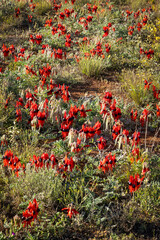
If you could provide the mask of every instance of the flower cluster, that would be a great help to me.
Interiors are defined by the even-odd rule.
[[[148,59],[151,59],[154,54],[154,50],[149,49],[148,51],[146,50],[145,52],[141,47],[140,49],[140,54],[146,55]]]
[[[33,222],[36,218],[37,220],[37,216],[40,210],[38,206],[38,204],[36,200],[37,199],[34,199],[32,204],[32,202],[30,202],[28,207],[27,208],[22,214],[22,219],[23,227],[25,227],[29,225],[31,226],[31,222]]]
[[[103,29],[104,33],[102,37],[103,37],[103,38],[108,36],[110,28],[112,27],[112,24],[110,23],[108,23],[108,26],[104,26]]]
[[[134,112],[132,108],[130,115],[132,121],[136,121],[137,117],[137,110]]]
[[[106,146],[106,140],[101,136],[97,141],[99,150],[101,150],[105,148]]]
[[[18,157],[14,155],[12,151],[10,149],[9,151],[7,150],[3,156],[3,161],[4,167],[8,167],[10,169],[15,173],[17,177],[19,176],[19,172],[22,168],[23,170],[24,171],[25,171],[25,167],[24,163],[23,166],[22,166],[20,161]]]
[[[52,30],[52,35],[56,35],[54,34],[59,33],[59,36],[67,34],[66,33],[66,29],[64,25],[63,27],[63,25],[59,23],[58,26],[59,27],[53,27]]]
[[[35,166],[35,168],[36,172],[39,168],[43,168],[47,167],[48,170],[50,166],[51,167],[54,168],[56,164],[57,166],[58,162],[58,161],[54,155],[55,154],[51,154],[49,157],[48,153],[44,153],[39,157],[40,156],[33,155],[33,159],[30,158],[30,162],[31,166]]]
[[[107,115],[110,115],[111,114],[115,121],[119,120],[121,117],[121,110],[120,108],[116,106],[116,101],[115,99],[113,100],[112,95],[112,93],[110,92],[105,92],[105,94],[101,103],[100,104],[101,108],[101,112],[99,113],[103,114],[103,118],[105,118],[107,113]],[[112,103],[112,99],[113,101]]]
[[[92,138],[96,135],[94,134],[100,135],[101,133],[101,124],[98,120],[93,127],[89,126],[88,126],[85,124],[82,125],[82,129],[78,132],[83,133],[84,133],[87,139],[90,138]]]
[[[144,177],[140,178],[139,174],[135,174],[135,177],[134,177],[131,175],[129,179],[129,190],[131,194],[139,189],[140,187],[143,183],[143,181]]]
[[[30,42],[34,43],[32,44],[37,43],[35,44],[40,45],[42,41],[42,35],[40,34],[38,34],[34,37],[31,33],[30,38]]]
[[[113,167],[115,167],[116,161],[115,155],[113,155],[110,153],[102,160],[104,161],[100,161],[100,163],[98,169],[102,169],[102,170],[104,173],[110,171],[108,170],[112,171]]]
[[[160,95],[159,97],[160,93],[160,90],[157,90],[155,86],[155,85],[152,84],[152,82],[148,82],[147,80],[144,80],[144,88],[145,90],[149,90],[151,85],[152,85],[153,97],[157,99],[158,100],[160,100]]]
[[[146,109],[144,109],[141,116],[140,117],[140,121],[142,128],[146,122],[148,118],[148,116],[150,112]]]

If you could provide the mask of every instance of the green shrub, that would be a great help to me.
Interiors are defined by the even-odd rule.
[[[82,57],[79,62],[79,67],[81,72],[89,77],[93,77],[93,76],[97,77],[101,74],[104,69],[106,65],[105,60],[103,58],[94,56],[95,57],[89,58]]]
[[[120,76],[120,80],[122,83],[122,87],[125,91],[128,96],[129,97],[133,100],[136,105],[141,106],[146,106],[147,103],[150,103],[151,97],[153,100],[153,93],[151,96],[149,93],[144,87],[144,81],[146,78],[148,82],[149,81],[151,80],[147,78],[147,74],[140,71],[128,70],[124,71],[122,71],[122,73]]]

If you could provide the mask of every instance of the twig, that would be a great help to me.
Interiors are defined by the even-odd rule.
[[[160,127],[159,127],[153,138],[153,144],[152,142],[151,153],[153,150],[156,138],[160,130]]]
[[[145,131],[145,151],[146,149],[146,141],[147,135],[148,123],[148,115],[147,118]]]

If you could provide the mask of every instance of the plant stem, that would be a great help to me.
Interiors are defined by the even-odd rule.
[[[145,151],[146,149],[146,141],[147,135],[148,123],[148,115],[147,118],[145,131]]]

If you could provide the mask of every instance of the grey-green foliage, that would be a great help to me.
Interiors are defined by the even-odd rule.
[[[31,200],[34,198],[46,204],[52,206],[50,205],[54,204],[58,197],[61,193],[62,189],[62,185],[63,183],[60,177],[55,174],[56,173],[54,169],[50,168],[49,170],[45,169],[38,169],[36,173],[34,165],[31,169],[30,164],[27,164],[26,169],[25,175],[21,172],[19,179],[14,179],[10,187],[14,193],[15,194],[21,196],[23,199],[23,201],[27,200]]]
[[[160,215],[160,182],[156,181],[154,181],[152,182],[143,188],[139,188],[141,189],[135,194],[135,201],[139,202],[140,206],[142,210],[142,211],[146,212],[150,215],[151,215],[153,219],[158,219]]]

